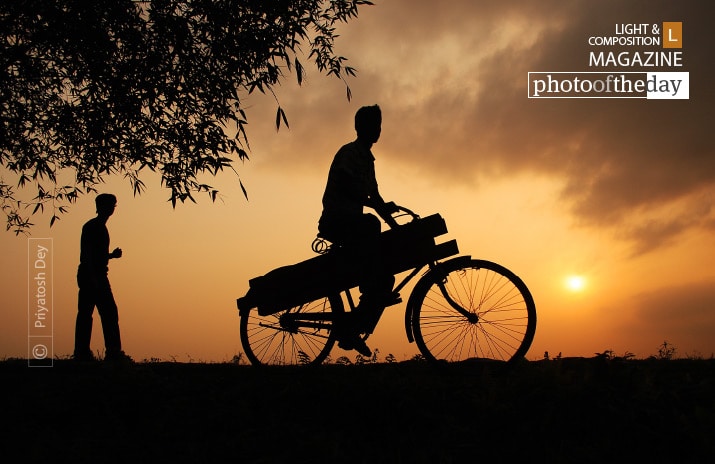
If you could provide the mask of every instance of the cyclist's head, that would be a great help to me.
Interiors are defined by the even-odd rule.
[[[361,107],[355,114],[355,129],[359,138],[365,139],[372,143],[376,142],[379,139],[381,131],[381,111],[378,105]]]

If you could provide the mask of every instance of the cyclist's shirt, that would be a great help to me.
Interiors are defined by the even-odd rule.
[[[326,187],[322,201],[323,205],[323,211],[320,223],[349,221],[363,214],[363,206],[369,206],[379,199],[378,187],[375,174],[374,163],[374,157],[369,149],[356,140],[341,147],[335,156],[330,168]]]

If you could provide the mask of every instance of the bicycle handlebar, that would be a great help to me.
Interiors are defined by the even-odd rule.
[[[395,225],[400,226],[393,219],[398,218],[404,216],[409,216],[413,220],[421,218],[415,213],[411,210],[403,206],[395,204],[394,202],[388,202],[394,211],[389,214],[392,218]],[[392,227],[390,228],[395,228],[389,222],[387,223]]]
[[[401,211],[408,215],[414,219],[419,219],[419,215],[418,215],[411,210],[403,206],[399,205],[395,205],[396,208],[398,212]]]

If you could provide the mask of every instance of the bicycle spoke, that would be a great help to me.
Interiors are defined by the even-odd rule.
[[[255,364],[279,365],[318,364],[326,358],[335,342],[331,334],[332,323],[320,314],[329,314],[335,311],[342,312],[341,300],[336,296],[317,301],[268,316],[259,316],[255,310],[249,311],[241,317],[241,338],[247,357]]]
[[[441,281],[426,282],[420,289],[421,301],[413,316],[413,328],[418,345],[422,351],[437,359],[456,361],[473,358],[508,361],[517,356],[522,356],[530,345],[535,327],[535,311],[531,297],[523,283],[505,269],[493,263],[472,260],[469,266],[462,265],[463,261],[456,262],[441,275]],[[465,313],[460,312],[451,305],[458,304]],[[466,313],[471,313],[477,317],[467,318]],[[443,290],[449,296],[449,300],[444,296]]]

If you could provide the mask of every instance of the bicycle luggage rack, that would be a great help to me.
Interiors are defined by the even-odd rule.
[[[256,308],[259,314],[264,316],[307,303],[326,296],[332,293],[355,287],[359,284],[359,277],[350,257],[350,250],[338,248],[329,252],[292,265],[277,268],[262,276],[256,277],[249,281],[249,289],[245,296],[237,299],[237,306],[240,312]],[[437,245],[434,238],[447,233],[446,223],[439,214],[434,214],[383,232],[381,238],[382,262],[394,275],[460,253],[455,239]]]

